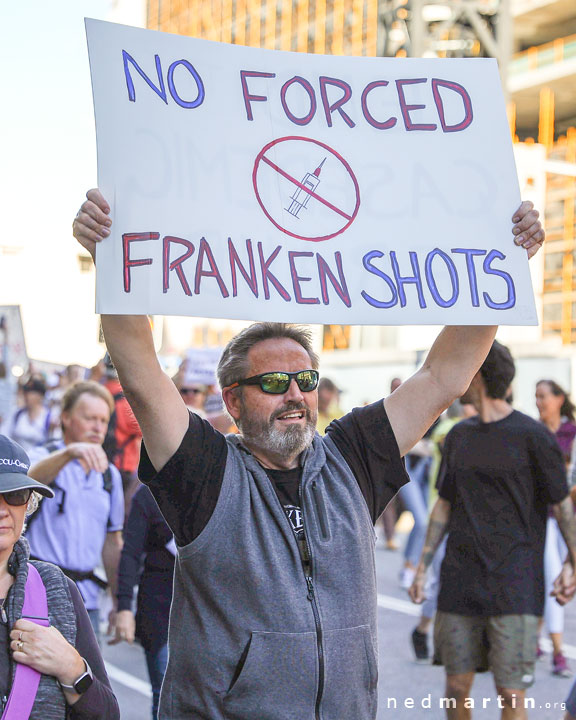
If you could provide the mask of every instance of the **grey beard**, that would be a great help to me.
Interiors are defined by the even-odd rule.
[[[301,454],[312,443],[316,430],[316,419],[309,416],[307,410],[307,422],[303,428],[295,425],[289,426],[283,430],[274,426],[274,420],[263,422],[254,421],[244,414],[238,424],[245,442],[249,445],[280,456]]]
[[[296,426],[287,427],[284,431],[278,428],[269,428],[266,436],[260,434],[261,439],[266,443],[265,447],[270,451],[278,455],[290,455],[299,454],[305,450],[312,442],[315,432],[315,426],[308,421],[303,428]]]

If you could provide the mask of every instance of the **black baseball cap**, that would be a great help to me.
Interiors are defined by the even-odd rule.
[[[4,435],[0,435],[0,493],[29,488],[41,494],[46,497],[53,498],[54,494],[53,490],[48,486],[29,477],[27,473],[30,467],[30,461],[28,456],[24,449],[18,444]]]

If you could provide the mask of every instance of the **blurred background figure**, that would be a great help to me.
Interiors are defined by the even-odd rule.
[[[5,316],[0,316],[0,429],[11,415],[14,407],[16,383],[11,371],[10,348],[8,340],[8,331],[7,322]]]
[[[61,436],[60,417],[62,398],[67,389],[72,385],[77,382],[83,381],[86,377],[87,371],[83,366],[76,364],[70,364],[57,374],[57,383],[48,390],[46,396],[46,403],[50,411],[51,417],[51,439],[59,439]]]
[[[181,363],[177,372],[172,378],[189,410],[208,420],[214,428],[223,433],[237,432],[237,428],[225,409],[216,376],[216,364],[218,357],[213,350],[191,349]]]
[[[27,536],[33,557],[59,566],[66,575],[76,582],[83,598],[96,635],[100,632],[100,616],[101,590],[110,586],[115,605],[117,572],[122,544],[122,530],[124,519],[124,505],[121,479],[118,470],[110,464],[102,447],[108,424],[114,405],[110,393],[98,383],[82,382],[71,386],[63,397],[61,418],[63,431],[63,438],[29,452],[31,464],[29,475],[43,484],[51,486],[56,496],[54,502],[42,505],[29,521]],[[104,566],[107,582],[96,573],[101,562]],[[115,615],[113,611],[108,619],[113,623]]]
[[[122,641],[132,643],[136,637],[144,649],[150,682],[152,687],[152,719],[156,720],[161,686],[167,663],[168,620],[171,600],[176,548],[172,534],[158,507],[148,487],[141,485],[134,496],[124,533],[124,542],[118,572],[118,607],[115,636],[108,644],[115,644]],[[133,612],[134,590],[138,586],[136,613]]]
[[[430,658],[428,643],[428,634],[435,616],[439,589],[440,569],[445,552],[447,535],[436,551],[428,573],[425,589],[425,599],[421,607],[420,621],[412,632],[411,639],[416,662],[421,663],[429,662]],[[445,438],[450,431],[460,420],[474,416],[477,412],[472,404],[463,404],[456,399],[441,417],[430,436],[432,448],[432,462],[430,473],[429,509],[432,508],[438,496],[438,480]]]
[[[341,391],[329,377],[321,377],[318,386],[318,418],[317,429],[320,434],[325,434],[327,427],[332,421],[341,417],[345,413],[339,406],[339,400]]]
[[[207,385],[207,394],[204,407],[205,408],[206,418],[215,429],[224,434],[238,432],[238,429],[226,411],[220,390],[217,384]]]
[[[112,396],[114,405],[103,444],[103,448],[109,460],[119,471],[121,476],[124,495],[124,503],[126,518],[129,512],[131,500],[139,485],[138,474],[137,476],[142,435],[140,428],[132,410],[125,396],[116,371],[108,353],[103,358],[104,373],[103,384]]]
[[[432,448],[430,436],[436,424],[435,423],[405,457],[406,469],[410,478],[410,482],[402,486],[397,496],[403,508],[413,516],[413,525],[404,549],[404,565],[400,573],[399,582],[402,589],[409,589],[413,580],[425,539],[428,517],[429,474],[432,461]],[[398,378],[394,378],[391,383],[391,392],[398,388],[402,381]]]
[[[566,711],[563,720],[576,720],[576,680],[572,686],[568,697],[566,701]]]
[[[13,411],[2,426],[2,434],[6,435],[19,444],[27,451],[44,444],[51,437],[52,417],[50,411],[45,402],[47,389],[45,381],[40,375],[35,374],[28,377],[21,387],[22,406]]]
[[[552,673],[560,677],[570,677],[572,673],[568,666],[563,650],[564,610],[550,594],[554,580],[559,573],[567,553],[567,548],[554,517],[549,513],[547,524],[544,560],[546,592],[544,623],[553,646]],[[537,382],[535,396],[540,419],[555,436],[562,452],[567,469],[570,463],[576,430],[574,414],[575,407],[565,390],[553,380],[546,380]],[[537,653],[539,658],[544,654],[539,645]]]
[[[180,393],[188,409],[206,420],[205,404],[207,393],[207,388],[205,385],[201,385],[194,383],[182,382],[182,379],[177,379],[176,384]]]

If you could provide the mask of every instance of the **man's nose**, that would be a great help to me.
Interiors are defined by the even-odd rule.
[[[302,402],[303,398],[303,394],[298,385],[295,378],[292,378],[288,389],[285,394],[285,398],[294,402]]]

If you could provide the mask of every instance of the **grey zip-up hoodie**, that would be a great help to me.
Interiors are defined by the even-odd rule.
[[[374,558],[374,532],[368,508],[354,476],[331,439],[317,435],[304,456],[300,499],[311,558],[312,578],[307,582],[294,533],[267,474],[235,436],[228,436],[228,454],[220,495],[211,519],[198,537],[179,551],[175,569],[174,594],[169,627],[169,661],[161,696],[159,717],[163,720],[370,720],[376,717],[377,682],[376,593]]]

